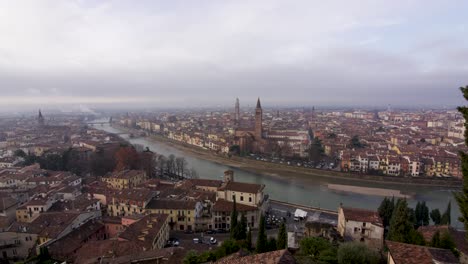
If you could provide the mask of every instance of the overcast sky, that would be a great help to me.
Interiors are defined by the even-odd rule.
[[[433,105],[453,107],[464,102],[457,87],[468,84],[468,1],[420,1],[376,0],[348,1],[276,0],[168,1],[109,1],[87,0],[74,1],[0,0],[0,104],[3,109],[15,106],[44,107],[56,104],[87,105],[184,106],[231,105],[238,96],[243,106],[254,105],[257,96],[262,97],[262,104],[267,106],[294,105]]]

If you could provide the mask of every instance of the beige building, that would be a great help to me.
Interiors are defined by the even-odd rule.
[[[168,215],[168,223],[171,230],[195,230],[195,218],[199,216],[201,210],[199,209],[200,205],[202,207],[201,203],[195,201],[177,200],[170,200],[154,199],[146,206],[146,211],[150,213],[164,214]]]
[[[369,247],[379,250],[383,249],[384,229],[383,224],[378,212],[369,210],[344,207],[340,206],[338,209],[338,231],[345,241],[359,241],[365,243]]]
[[[142,170],[125,170],[118,172],[114,172],[102,177],[102,181],[108,183],[112,188],[119,189],[124,189],[133,188],[143,183],[147,180],[146,172]]]
[[[216,199],[219,200],[220,199],[233,202],[235,198],[237,203],[255,207],[263,207],[266,201],[263,192],[265,185],[247,183],[237,182],[234,181],[234,172],[229,170],[225,172],[223,184],[219,187],[217,191],[217,195]]]
[[[109,194],[107,198],[107,214],[110,216],[125,216],[137,214],[143,214],[146,212],[145,209],[150,201],[156,195],[152,190],[146,189],[124,189],[114,193]]]

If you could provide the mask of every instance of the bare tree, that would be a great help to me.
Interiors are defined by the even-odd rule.
[[[176,173],[175,172],[175,157],[172,153],[171,156],[170,154],[166,163],[167,172],[170,174]]]

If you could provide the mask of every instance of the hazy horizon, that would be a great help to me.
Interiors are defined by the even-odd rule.
[[[389,104],[394,107],[451,108],[465,104],[458,87],[468,85],[468,18],[465,13],[468,8],[467,1],[304,1],[201,1],[196,3],[184,1],[96,1],[88,0],[66,1],[20,1],[0,1],[0,111],[31,111],[35,109],[88,108],[136,109],[151,108],[233,107],[235,98],[239,96],[243,107],[254,106],[256,98],[261,97],[263,106],[272,107],[298,106],[384,108]]]

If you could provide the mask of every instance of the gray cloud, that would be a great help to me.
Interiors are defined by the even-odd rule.
[[[111,104],[173,106],[177,104],[184,106],[230,104],[235,97],[245,98],[246,103],[261,95],[265,105],[307,104],[324,105],[344,104],[349,105],[441,105],[454,106],[462,103],[457,87],[468,84],[468,37],[461,33],[468,21],[461,13],[466,3],[440,5],[440,1],[366,1],[359,4],[348,1],[294,1],[204,1],[197,4],[160,1],[142,1],[135,4],[130,1],[105,2],[83,1],[12,1],[0,3],[0,80],[1,104],[34,106],[63,103],[86,105]]]

